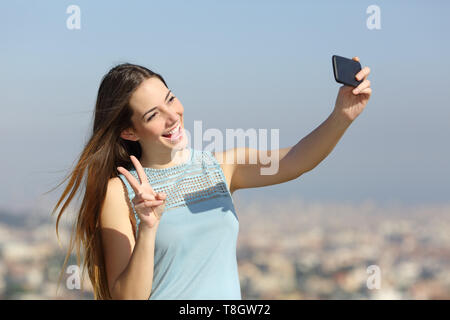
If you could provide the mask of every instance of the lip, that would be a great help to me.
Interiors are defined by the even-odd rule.
[[[178,131],[173,134],[170,138],[162,136],[165,139],[171,142],[172,143],[178,143],[182,138],[184,133],[183,132],[183,128],[180,124]],[[174,136],[177,135],[177,136],[175,139]]]
[[[181,123],[179,120],[176,125],[172,128],[168,130],[166,130],[168,131],[162,135],[167,134],[168,134],[168,132],[173,131],[171,130],[175,129],[179,124],[181,128]]]

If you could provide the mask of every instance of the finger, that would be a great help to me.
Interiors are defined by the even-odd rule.
[[[352,58],[352,60],[357,61],[359,62],[359,60],[360,62],[359,57],[356,56]]]
[[[162,193],[157,193],[157,195],[156,196],[160,199],[165,200],[167,196],[165,193],[161,192]]]
[[[370,87],[370,80],[366,79],[362,82],[354,89],[351,91],[355,94],[358,94],[360,92],[364,89],[368,87]]]
[[[372,88],[369,87],[364,89],[359,93],[363,93],[368,94],[370,95],[372,92]]]
[[[141,183],[142,185],[144,182],[148,182],[147,177],[143,168],[139,161],[135,156],[131,155],[130,154],[130,158],[135,168]]]
[[[147,176],[141,164],[137,158],[135,156],[131,155],[130,158],[134,165],[136,169],[136,171],[142,184],[147,185],[149,188],[151,193],[155,193],[148,180]]]
[[[136,195],[140,193],[140,184],[132,174],[127,170],[122,167],[117,167],[117,170],[122,174],[123,174],[128,181],[130,185],[134,191]]]
[[[165,202],[162,200],[155,200],[151,201],[147,200],[144,202],[144,206],[148,208],[149,207],[153,207],[158,206],[163,204]]]
[[[141,199],[146,200],[153,200],[157,199],[154,197],[156,196],[148,193],[142,193],[141,195]]]
[[[370,73],[370,68],[366,66],[367,67],[365,67],[358,72],[355,76],[357,80],[360,80],[364,78],[368,78],[367,77]]]
[[[154,200],[152,201],[146,200],[144,201],[139,203],[135,205],[135,210],[139,210],[147,208],[150,208],[162,205],[165,202],[162,200]]]
[[[362,93],[367,93],[371,94],[372,93],[372,89],[370,87],[366,87],[368,88],[365,88],[357,93],[354,94],[357,95],[358,95]]]
[[[138,204],[139,204],[147,200],[154,201],[152,200],[156,200],[154,195],[148,193],[142,192],[141,193],[136,195],[132,200],[135,205]]]

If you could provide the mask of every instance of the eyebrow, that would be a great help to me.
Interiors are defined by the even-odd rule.
[[[146,114],[150,113],[151,112],[158,107],[156,106],[152,108],[143,114],[142,118],[144,118]],[[164,101],[167,101],[167,99],[169,96],[171,92],[171,90],[169,90],[166,96]]]

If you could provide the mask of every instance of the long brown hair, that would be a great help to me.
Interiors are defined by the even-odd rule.
[[[75,167],[63,181],[50,191],[56,189],[69,178],[69,182],[54,208],[52,216],[68,194],[67,199],[59,212],[56,222],[56,234],[59,242],[58,226],[60,218],[79,189],[86,172],[86,178],[83,182],[85,189],[84,196],[75,221],[73,227],[66,257],[58,281],[58,288],[68,260],[75,245],[78,266],[80,263],[80,249],[83,249],[84,256],[83,270],[81,279],[84,279],[86,269],[87,269],[93,288],[95,299],[111,299],[107,281],[100,226],[100,212],[107,190],[107,185],[110,179],[118,176],[117,167],[121,166],[126,168],[132,165],[130,155],[140,158],[141,154],[140,144],[136,141],[123,140],[120,136],[122,130],[133,127],[131,120],[133,111],[129,104],[130,97],[140,84],[146,79],[153,77],[157,77],[168,87],[162,76],[142,66],[128,63],[123,63],[112,68],[102,79],[97,96],[92,134],[81,153]]]

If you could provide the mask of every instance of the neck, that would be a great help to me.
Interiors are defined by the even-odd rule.
[[[187,162],[190,156],[190,152],[188,147],[178,150],[158,151],[152,150],[149,152],[143,149],[142,151],[142,155],[139,161],[144,168],[162,169],[165,168],[170,167]]]

